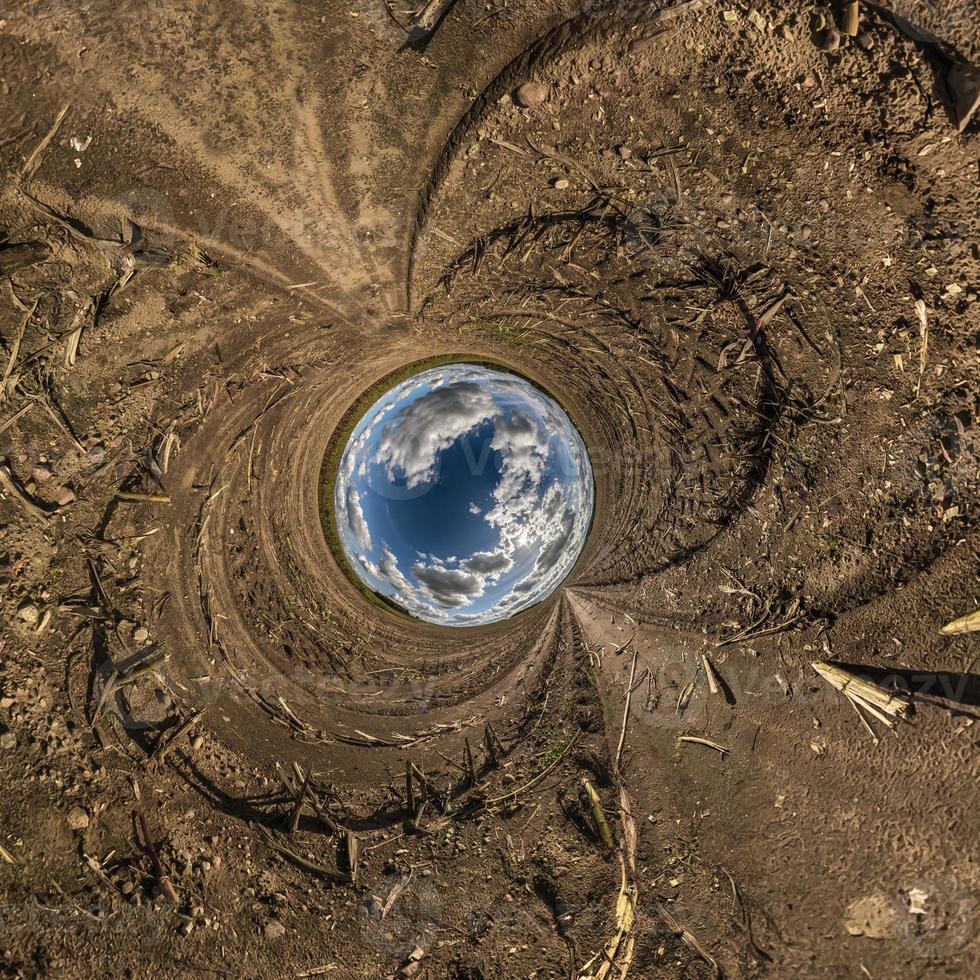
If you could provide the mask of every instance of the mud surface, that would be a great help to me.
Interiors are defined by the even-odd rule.
[[[941,636],[940,627],[977,607],[978,122],[953,126],[946,77],[950,60],[980,58],[976,3],[903,3],[895,9],[943,41],[916,40],[864,4],[858,36],[828,45],[828,11],[803,5],[678,4],[578,8],[562,0],[516,5],[455,4],[423,52],[404,47],[409,14],[378,1],[228,5],[190,0],[153,11],[131,4],[13,3],[0,20],[0,331],[3,335],[0,702],[0,962],[6,976],[663,977],[975,977],[980,966],[976,634]],[[557,395],[586,439],[597,477],[596,520],[582,559],[554,597],[510,621],[464,631],[428,626],[371,603],[335,565],[320,518],[320,478],[331,441],[366,391],[407,365],[448,354],[508,365]],[[828,660],[912,701],[911,721],[893,729],[857,709],[811,668]]]

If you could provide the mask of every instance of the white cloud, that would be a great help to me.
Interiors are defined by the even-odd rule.
[[[380,441],[373,457],[373,462],[385,464],[389,480],[393,480],[398,470],[404,476],[408,489],[427,482],[434,476],[438,455],[458,439],[484,421],[495,416],[499,410],[490,392],[484,387],[472,382],[461,382],[437,389],[423,395],[393,416],[383,427]]]
[[[364,515],[359,493],[353,486],[348,484],[346,491],[346,506],[347,520],[356,542],[362,553],[369,553],[373,548],[370,531]]]
[[[496,578],[502,573],[510,569],[514,563],[511,556],[502,551],[495,552],[477,552],[460,563],[460,567],[465,571]]]
[[[468,604],[483,593],[485,585],[485,577],[458,569],[450,569],[436,565],[427,566],[417,563],[412,566],[412,575],[421,586],[423,593],[438,605],[444,608],[458,608]]]

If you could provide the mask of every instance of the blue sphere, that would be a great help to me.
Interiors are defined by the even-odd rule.
[[[334,492],[336,524],[342,549],[351,567],[369,589],[421,620],[452,626],[482,625],[509,617],[547,598],[568,574],[584,548],[594,505],[593,473],[584,442],[564,410],[545,393],[521,376],[462,362],[426,370],[392,387],[371,407],[355,426],[340,461]]]

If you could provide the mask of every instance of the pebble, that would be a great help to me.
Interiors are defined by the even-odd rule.
[[[380,916],[383,909],[383,904],[380,898],[376,895],[372,895],[361,903],[359,914],[362,916]]]
[[[52,475],[51,469],[44,465],[37,465],[34,469],[32,474],[35,480],[40,483],[50,479]]]
[[[285,935],[286,930],[282,923],[272,918],[266,925],[264,930],[265,938],[271,940],[278,939]]]
[[[547,85],[537,82],[527,82],[520,86],[514,93],[514,101],[519,105],[526,108],[536,108],[543,104],[547,99],[550,93],[550,89]]]
[[[75,806],[68,814],[68,824],[71,829],[75,831],[85,830],[89,825],[89,817],[86,811],[80,807]]]
[[[815,34],[813,39],[815,44],[818,49],[826,51],[835,51],[839,49],[841,42],[841,36],[839,31],[835,27],[830,27]]]
[[[558,190],[564,190],[569,188],[570,184],[569,180],[564,178],[558,178],[553,181],[552,184],[553,187]]]
[[[145,643],[149,638],[149,632],[145,627],[141,626],[135,629],[133,633],[133,640],[138,643]]]
[[[36,625],[40,616],[40,612],[37,606],[31,602],[25,602],[17,609],[17,616],[24,622],[31,626]]]
[[[62,489],[62,490],[57,498],[57,502],[59,506],[66,506],[76,501],[76,494],[68,487]]]
[[[17,744],[17,736],[11,731],[7,731],[0,735],[0,749],[6,751],[10,751],[16,748]]]

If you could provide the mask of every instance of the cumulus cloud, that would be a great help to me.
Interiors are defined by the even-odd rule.
[[[535,566],[536,570],[546,572],[552,569],[566,551],[570,540],[575,529],[575,516],[571,508],[566,508],[563,514],[556,533],[538,555]]]
[[[513,563],[512,557],[504,552],[498,551],[496,552],[477,552],[460,563],[460,567],[465,571],[487,576],[497,576],[511,567]]]
[[[482,594],[484,587],[484,577],[458,569],[451,569],[437,565],[427,566],[417,563],[412,566],[412,575],[421,586],[426,595],[442,608],[456,608],[466,605],[474,598]]]
[[[438,454],[449,448],[459,438],[484,421],[495,416],[499,410],[492,395],[485,387],[472,382],[460,382],[436,389],[423,395],[395,414],[383,427],[380,440],[374,455],[374,462],[385,465],[389,480],[393,480],[400,470],[409,489],[425,483],[434,477]]]
[[[372,549],[372,541],[369,527],[366,521],[359,494],[353,486],[348,484],[346,490],[346,508],[347,520],[355,540],[362,553],[369,553]]]

